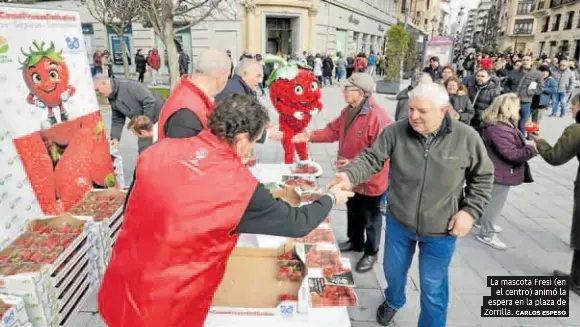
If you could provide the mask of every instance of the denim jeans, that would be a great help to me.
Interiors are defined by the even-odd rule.
[[[566,114],[567,108],[567,106],[568,94],[564,92],[559,92],[554,94],[553,93],[552,102],[552,115],[556,115],[558,113],[559,105],[561,105],[561,115],[562,115]]]
[[[408,270],[411,264],[417,243],[419,247],[419,273],[421,293],[420,297],[421,311],[419,316],[418,327],[446,327],[447,311],[449,300],[449,267],[455,248],[456,236],[420,236],[399,223],[392,217],[387,214],[385,241],[385,255],[383,267],[387,283],[385,294],[386,303],[392,308],[397,310],[403,307],[406,301],[405,288],[407,281]]]
[[[527,135],[525,129],[525,124],[530,120],[531,116],[531,103],[527,103],[521,102],[520,105],[520,119],[518,125],[519,129],[523,134],[524,136]]]
[[[387,189],[382,196],[380,205],[383,206],[387,204],[388,196],[388,191],[389,193],[388,187]],[[391,171],[389,168],[388,179],[388,185],[390,185],[391,175]]]
[[[346,69],[344,68],[338,68],[336,72],[336,80],[339,81],[340,81],[345,78],[346,73]]]

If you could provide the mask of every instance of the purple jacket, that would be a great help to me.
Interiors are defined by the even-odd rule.
[[[519,185],[525,182],[532,182],[531,172],[527,161],[538,154],[533,145],[527,145],[523,136],[519,130],[512,125],[499,122],[494,124],[484,123],[483,128],[483,137],[487,150],[488,156],[494,164],[495,170],[495,183],[505,185]]]

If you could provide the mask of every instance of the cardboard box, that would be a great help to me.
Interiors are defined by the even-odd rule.
[[[214,296],[210,313],[216,315],[244,315],[253,314],[259,316],[268,316],[282,318],[290,318],[298,313],[298,301],[279,302],[279,297],[286,293],[298,295],[299,291],[303,284],[302,282],[278,281],[277,276],[278,267],[277,256],[292,248],[286,245],[278,249],[250,248],[236,248],[229,259],[223,280]],[[256,289],[260,289],[259,296],[247,296],[255,293]]]
[[[3,310],[0,309],[0,327],[22,327],[29,323],[28,315],[25,309],[24,302],[21,298],[14,296],[0,294],[0,307],[9,308],[2,313]]]

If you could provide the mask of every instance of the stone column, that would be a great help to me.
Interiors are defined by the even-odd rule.
[[[261,44],[261,39],[260,39],[262,32],[261,24],[259,22],[259,17],[257,13],[255,1],[245,1],[244,5],[246,10],[246,20],[247,24],[246,29],[246,39],[247,41],[246,48],[241,51],[247,50],[251,53],[262,53]]]
[[[315,46],[316,38],[316,19],[318,12],[318,8],[310,8],[308,12],[308,19],[307,30],[305,34],[308,38],[308,50],[311,54],[316,52]]]

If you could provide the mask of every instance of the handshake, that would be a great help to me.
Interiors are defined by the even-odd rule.
[[[333,179],[329,183],[327,186],[327,191],[335,200],[335,204],[345,204],[349,198],[354,197],[354,192],[351,191],[352,185],[348,177],[345,173],[337,173]]]

